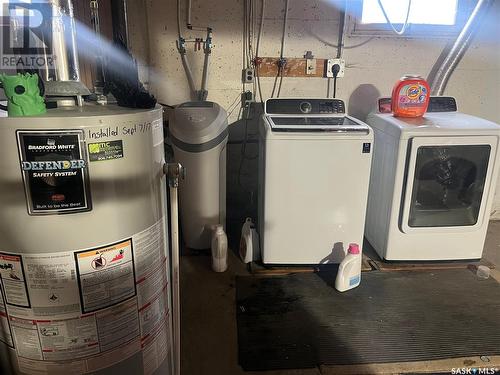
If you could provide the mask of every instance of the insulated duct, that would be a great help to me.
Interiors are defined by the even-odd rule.
[[[459,35],[446,56],[442,61],[438,68],[433,70],[427,79],[429,80],[431,89],[431,95],[435,96],[439,96],[443,95],[445,89],[449,79],[468,48],[483,17],[487,12],[490,6],[493,4],[494,0],[478,0],[472,12]]]

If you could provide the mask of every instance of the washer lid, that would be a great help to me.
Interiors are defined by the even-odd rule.
[[[297,116],[269,115],[267,116],[272,132],[329,132],[348,133],[359,132],[367,134],[369,133],[369,127],[365,124],[349,116],[336,115],[306,116]]]
[[[169,131],[174,138],[186,144],[199,145],[207,143],[219,137],[224,133],[226,133],[228,124],[226,111],[216,103],[205,101],[199,101],[197,102],[187,102],[179,105],[171,112],[169,124]]]

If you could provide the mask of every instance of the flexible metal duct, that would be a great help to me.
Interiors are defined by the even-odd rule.
[[[445,89],[448,81],[464,54],[466,52],[482,18],[486,13],[488,9],[495,0],[478,0],[476,5],[459,35],[450,50],[433,76],[434,77],[429,76],[428,80],[430,83],[431,91],[431,95],[438,96],[443,95]]]

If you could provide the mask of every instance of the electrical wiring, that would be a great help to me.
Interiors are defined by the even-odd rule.
[[[271,95],[270,97],[273,98],[275,93],[278,79],[280,75],[280,69],[278,69],[278,72],[276,76],[275,77],[272,90]]]
[[[412,0],[408,0],[408,5],[405,20],[402,26],[401,30],[397,30],[394,26],[392,22],[390,21],[385,9],[382,3],[382,0],[377,0],[380,8],[387,22],[395,33],[399,35],[403,35],[405,32],[408,25],[408,22],[411,8]]]
[[[254,60],[253,41],[255,38],[254,34],[255,26],[254,16],[255,10],[255,4],[254,0],[244,0],[244,12],[243,45],[243,59],[246,70],[254,67]],[[256,81],[254,78],[251,88],[252,98],[255,100],[257,90]],[[242,90],[244,93],[247,89],[246,83],[243,80],[242,85]]]
[[[260,18],[259,29],[256,44],[255,57],[259,57],[259,53],[260,43],[262,35],[264,24],[264,16],[265,10],[266,0],[261,0],[261,7]]]
[[[284,51],[285,39],[287,24],[288,14],[288,10],[289,0],[285,0],[285,10],[284,17],[282,34],[281,41],[280,55],[280,59],[284,59],[283,58]]]
[[[248,66],[250,67],[253,60],[253,48],[252,39],[254,30],[253,29],[253,21],[252,23],[253,15],[253,0],[246,0],[249,2],[248,11],[248,21],[247,28],[248,32],[247,41],[249,60],[249,64]]]
[[[279,98],[281,90],[283,78],[284,72],[284,66],[280,69],[281,71],[280,78],[278,87],[277,96]]]
[[[265,10],[266,0],[261,0],[261,9],[260,16],[259,29],[256,44],[255,59],[259,59],[259,53],[260,43],[262,35],[264,24],[264,16]],[[255,75],[257,84],[257,88],[259,93],[259,98],[263,109],[264,107],[264,101],[262,93],[262,86],[261,86],[259,70],[260,66],[258,62],[255,62]]]
[[[237,107],[238,102],[239,98],[241,101],[241,97],[242,93],[240,92],[239,92],[236,97],[231,104],[227,109],[227,112],[228,114],[226,118],[227,120],[234,111]]]
[[[242,145],[241,154],[241,158],[239,163],[237,177],[238,175],[238,185],[244,190],[248,193],[253,194],[254,192],[246,189],[241,180],[242,172],[243,167],[245,160],[253,160],[259,157],[258,152],[256,155],[248,156],[246,152],[248,141],[248,120],[253,119],[255,117],[250,118],[250,112],[252,108],[248,107],[244,121],[245,121],[245,125],[244,138]]]
[[[274,82],[273,91],[271,97],[274,97],[274,92],[278,76],[280,81],[278,90],[277,97],[281,96],[280,95],[285,65],[286,63],[283,57],[284,53],[285,40],[287,24],[288,16],[289,0],[285,0],[285,11],[284,15],[282,35],[281,40],[280,57],[277,76]]]
[[[247,41],[246,37],[247,33],[247,0],[244,1],[243,16],[243,21],[244,19],[243,26],[243,36],[242,40],[243,46],[242,53],[243,51],[243,65],[246,67],[250,66],[249,65],[249,61],[247,53],[247,47],[246,45]]]
[[[229,118],[232,114],[236,108],[238,108],[237,104],[236,106],[234,106],[232,110],[228,111],[228,115],[227,115],[226,119],[230,119]],[[238,119],[239,119],[242,108],[241,106],[240,108],[239,112],[240,111],[238,115]]]

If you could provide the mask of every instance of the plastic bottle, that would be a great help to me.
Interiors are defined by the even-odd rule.
[[[429,101],[430,91],[429,85],[422,77],[414,75],[404,75],[395,85],[392,92],[391,104],[393,115],[397,117],[419,117],[423,116],[427,109]]]
[[[212,262],[212,267],[213,271],[218,272],[223,272],[227,270],[227,253],[228,243],[226,234],[224,231],[223,226],[219,224],[219,225],[214,226],[211,244]]]
[[[258,235],[256,231],[255,226],[251,218],[246,218],[245,222],[242,227],[240,243],[239,252],[241,258],[244,263],[249,263],[253,261],[260,260],[259,243]]]
[[[490,273],[491,271],[489,267],[482,265],[481,265],[477,267],[477,271],[476,273],[478,278],[484,280],[489,278],[490,277]]]
[[[343,292],[356,287],[360,284],[361,276],[361,264],[362,256],[358,244],[353,243],[349,244],[348,253],[341,263],[340,263],[335,283],[335,287],[338,291]]]

